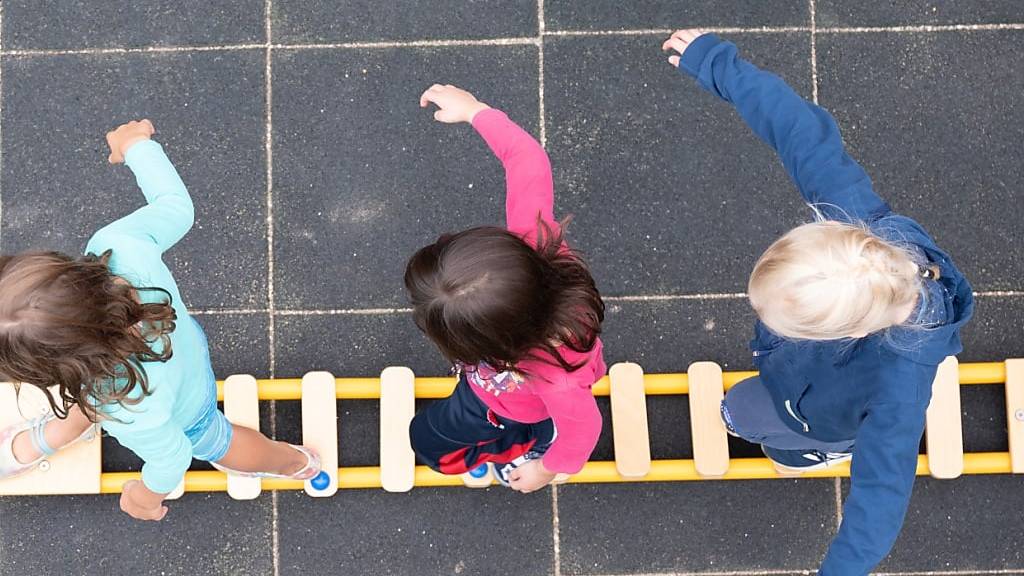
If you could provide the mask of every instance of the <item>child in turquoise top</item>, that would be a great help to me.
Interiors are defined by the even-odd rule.
[[[185,307],[176,282],[161,256],[188,232],[193,223],[193,205],[186,188],[159,144],[151,140],[153,125],[145,120],[126,124],[107,135],[111,163],[125,162],[133,171],[148,204],[97,231],[88,243],[85,256],[76,260],[55,252],[34,252],[0,257],[0,372],[7,378],[42,387],[58,386],[58,399],[50,398],[55,413],[0,430],[0,479],[28,471],[51,453],[93,432],[95,422],[143,460],[142,479],[123,486],[121,509],[138,519],[159,520],[168,512],[162,499],[180,483],[193,458],[212,462],[215,467],[238,475],[308,479],[320,472],[318,455],[303,447],[272,441],[256,431],[231,425],[217,407],[216,384],[203,331]]]

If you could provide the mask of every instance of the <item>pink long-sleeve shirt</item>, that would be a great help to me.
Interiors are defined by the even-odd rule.
[[[544,467],[553,472],[577,473],[591,456],[601,430],[602,419],[591,390],[592,385],[607,372],[602,353],[603,346],[599,338],[590,352],[579,353],[564,347],[559,349],[562,356],[570,364],[583,366],[569,373],[556,363],[531,360],[521,362],[518,367],[529,377],[513,386],[500,389],[475,385],[471,388],[485,404],[501,416],[523,423],[533,423],[552,418],[558,435],[543,457]],[[507,228],[531,244],[535,243],[539,218],[557,231],[558,225],[553,216],[554,193],[550,162],[542,146],[501,111],[489,109],[478,113],[473,120],[474,127],[504,166],[506,173],[506,210]],[[546,352],[536,351],[537,356],[545,358]]]

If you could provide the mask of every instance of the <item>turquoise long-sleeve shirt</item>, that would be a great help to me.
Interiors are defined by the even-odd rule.
[[[100,425],[124,446],[136,453],[145,463],[142,469],[142,482],[155,493],[171,492],[182,479],[191,462],[192,447],[184,432],[199,417],[209,401],[209,380],[213,378],[208,359],[205,337],[197,324],[191,319],[172,275],[161,256],[188,232],[194,221],[193,205],[185,186],[158,143],[147,140],[133,145],[125,155],[125,163],[131,168],[148,204],[97,231],[87,244],[86,253],[100,254],[112,249],[109,265],[112,272],[138,289],[139,298],[146,302],[164,301],[167,295],[159,291],[140,290],[151,287],[166,291],[177,314],[176,328],[170,335],[173,355],[167,362],[143,362],[151,392],[135,405],[104,405],[100,409],[107,417]],[[132,397],[141,398],[141,390],[137,387]]]

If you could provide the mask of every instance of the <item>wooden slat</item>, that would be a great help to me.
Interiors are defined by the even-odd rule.
[[[729,452],[727,432],[721,416],[721,403],[724,397],[724,386],[722,369],[718,364],[711,362],[696,362],[688,367],[689,402],[694,462],[696,470],[703,477],[718,477],[725,474],[729,467]]]
[[[485,488],[489,486],[494,482],[492,470],[492,465],[488,463],[487,466],[487,472],[479,478],[475,478],[468,472],[461,475],[461,478],[465,486],[472,488]]]
[[[259,431],[260,427],[258,391],[257,381],[252,375],[231,375],[224,381],[224,413],[228,420],[235,426],[240,426]],[[237,476],[229,474],[227,478],[227,492],[235,500],[251,500],[257,498],[261,492],[261,479]]]
[[[415,377],[412,370],[405,367],[387,367],[381,374],[380,415],[380,456],[381,482],[384,490],[390,492],[407,492],[413,488],[415,480],[415,455],[410,443],[409,426],[415,412]]]
[[[1006,381],[1005,386],[1010,458],[1011,456],[1011,471],[1016,474],[1024,473],[1024,359],[1007,359],[1006,364]]]
[[[934,478],[949,479],[959,477],[963,472],[964,467],[961,410],[958,363],[957,358],[950,356],[940,365],[932,388],[932,398],[926,414],[926,443],[930,473]]]
[[[60,451],[47,459],[33,470],[17,477],[0,480],[0,495],[77,494],[100,494],[100,477],[102,472],[101,443],[98,429],[93,439],[81,442]],[[43,391],[32,385],[20,385],[20,393],[11,383],[0,383],[0,429],[50,411],[49,404]]]
[[[651,466],[650,446],[644,385],[643,370],[639,365],[632,363],[618,363],[611,367],[609,373],[614,445],[616,468],[620,475],[627,478],[643,477],[649,473]]]
[[[327,372],[310,372],[303,377],[301,384],[302,392],[301,407],[303,438],[303,444],[319,453],[323,470],[330,478],[329,484],[322,490],[315,489],[308,479],[305,483],[305,490],[310,496],[321,497],[331,496],[337,492],[338,446],[338,423],[334,376]]]

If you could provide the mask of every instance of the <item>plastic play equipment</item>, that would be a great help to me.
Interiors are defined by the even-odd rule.
[[[416,487],[445,486],[489,486],[493,480],[484,468],[458,476],[445,476],[417,464],[409,443],[408,426],[414,412],[415,399],[444,398],[455,388],[455,378],[417,378],[409,368],[389,367],[377,378],[336,378],[328,372],[310,372],[302,378],[259,380],[247,375],[234,375],[217,384],[227,418],[237,424],[259,429],[259,400],[301,401],[303,444],[319,450],[325,471],[310,481],[237,478],[218,471],[189,471],[177,492],[227,491],[234,499],[254,499],[264,490],[303,490],[315,497],[332,496],[338,489],[381,488],[391,492],[404,492]],[[556,482],[589,483],[758,479],[783,477],[766,458],[730,458],[726,432],[719,415],[719,404],[726,390],[756,372],[723,372],[717,364],[697,361],[683,374],[645,374],[638,364],[618,363],[593,387],[594,395],[611,397],[615,461],[589,461],[580,473],[570,476],[560,475]],[[998,362],[960,364],[951,356],[939,367],[927,416],[926,437],[927,454],[919,455],[917,473],[950,480],[964,474],[1024,473],[1024,358]],[[94,438],[59,452],[25,475],[0,481],[0,495],[81,494],[116,493],[139,473],[101,471],[101,443]],[[963,453],[960,386],[1005,384],[1009,452]],[[346,401],[380,399],[380,467],[338,467],[338,400]],[[694,459],[651,460],[646,408],[646,396],[688,394]],[[43,392],[35,387],[1,383],[0,388],[0,427],[38,415],[50,409]],[[805,473],[803,477],[849,476],[848,463],[833,468]]]

